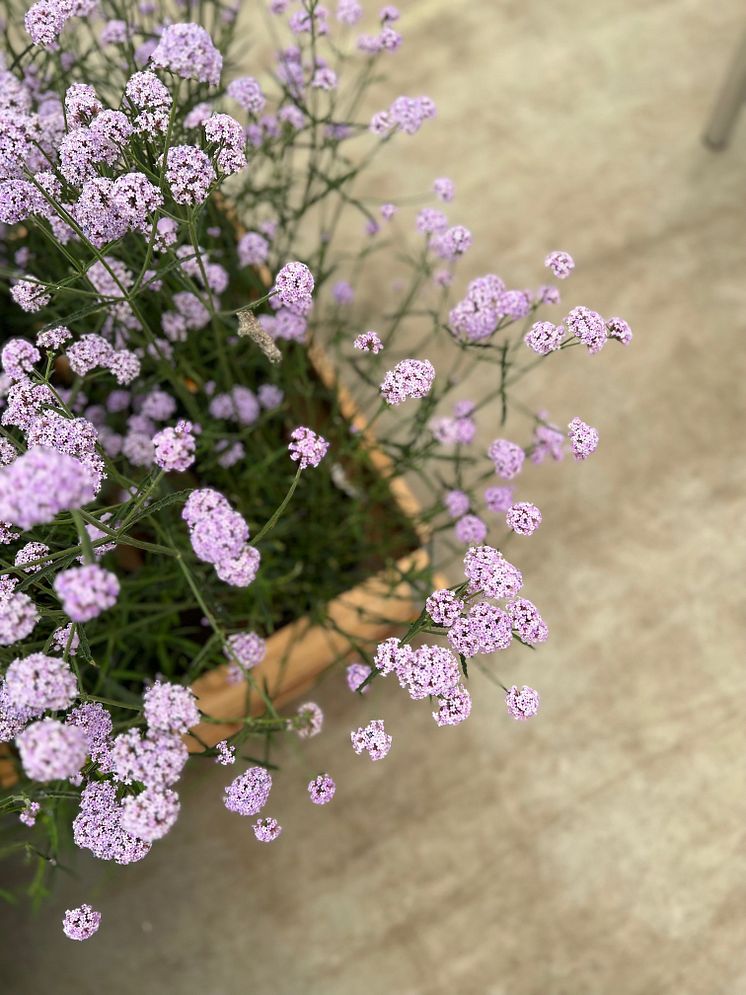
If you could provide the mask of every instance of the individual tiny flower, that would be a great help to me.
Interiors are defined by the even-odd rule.
[[[546,257],[544,263],[545,267],[549,268],[555,277],[559,279],[564,279],[568,277],[576,265],[571,255],[563,251],[552,251]]]
[[[236,759],[235,754],[235,746],[228,744],[227,740],[222,740],[215,745],[217,752],[215,759],[216,763],[226,766],[234,764]]]
[[[78,695],[77,681],[68,664],[58,657],[51,657],[39,651],[11,661],[4,678],[9,701],[17,709],[26,709],[34,714],[39,715],[46,710],[58,711],[68,708]]]
[[[486,523],[476,515],[467,514],[457,521],[454,528],[454,533],[457,539],[460,543],[469,545],[482,543],[486,537],[488,530]]]
[[[380,386],[380,390],[383,397],[390,405],[396,406],[402,403],[408,398],[423,398],[430,392],[435,376],[435,370],[432,364],[427,360],[406,359],[401,361],[391,370],[387,372]]]
[[[465,602],[450,589],[435,590],[426,600],[425,607],[433,622],[437,625],[447,628],[453,625],[461,615],[465,607]]]
[[[179,797],[172,788],[147,788],[138,795],[126,797],[122,803],[121,825],[124,830],[133,836],[148,842],[152,842],[165,836],[176,822],[180,809]]]
[[[346,667],[346,677],[347,685],[351,692],[355,692],[359,690],[372,671],[370,666],[357,662],[353,662]],[[370,691],[370,685],[366,685],[359,693],[366,694]]]
[[[19,814],[19,821],[29,828],[33,828],[36,822],[36,819],[41,808],[40,803],[33,801],[27,801],[24,809]]]
[[[497,475],[506,480],[512,479],[520,473],[525,459],[525,452],[520,446],[505,439],[496,439],[489,445],[488,454],[495,466],[495,471]]]
[[[236,777],[226,789],[224,800],[224,805],[228,810],[243,816],[252,816],[257,814],[266,804],[272,785],[272,778],[270,772],[261,767],[253,767]]]
[[[298,462],[301,470],[311,467],[318,467],[321,461],[327,454],[330,445],[322,436],[318,435],[309,428],[302,426],[293,430],[288,448],[292,460]]]
[[[385,758],[390,750],[392,743],[392,736],[386,733],[383,720],[372,720],[368,725],[351,732],[351,742],[355,753],[359,755],[363,752],[367,752],[371,760],[375,761]]]
[[[163,29],[157,46],[150,57],[151,64],[158,68],[166,69],[185,79],[192,79],[215,86],[219,84],[223,61],[222,56],[213,44],[208,32],[202,27],[193,23],[169,24]]]
[[[542,516],[538,507],[531,503],[527,502],[519,502],[510,506],[506,514],[506,523],[511,530],[518,534],[526,536],[533,534],[542,522]]]
[[[603,318],[596,312],[586,307],[580,306],[572,309],[564,320],[570,333],[577,337],[587,348],[590,355],[598,353],[605,346],[608,336],[606,325]]]
[[[322,731],[324,719],[324,714],[320,707],[316,704],[312,702],[307,702],[297,709],[298,720],[295,726],[295,730],[298,736],[303,739],[311,738],[317,735]]]
[[[272,842],[278,838],[282,832],[282,828],[275,818],[270,817],[257,820],[252,826],[256,839],[262,842]]]
[[[484,493],[485,504],[489,511],[496,513],[505,513],[513,503],[513,489],[510,485],[503,487],[491,487],[486,489]]]
[[[335,781],[326,773],[318,775],[308,783],[308,790],[311,801],[315,804],[320,805],[324,805],[330,802],[334,796],[336,789]]]
[[[304,317],[312,307],[312,295],[314,288],[314,281],[312,273],[305,264],[296,261],[285,264],[277,275],[272,293],[275,294],[279,303],[293,313]]]
[[[16,741],[22,765],[27,776],[33,780],[44,782],[65,779],[79,772],[85,762],[87,754],[87,747],[83,731],[75,726],[66,725],[54,719],[46,718],[31,724],[17,736]]]
[[[53,587],[62,604],[63,610],[73,622],[86,622],[96,617],[116,603],[120,588],[116,575],[95,564],[88,564],[83,566],[70,568],[57,574],[53,583]]]
[[[560,348],[565,332],[564,326],[556,325],[548,321],[540,321],[533,324],[531,328],[524,337],[524,341],[527,346],[539,355],[545,355]]]
[[[463,685],[459,684],[449,692],[448,696],[442,696],[438,699],[439,703],[438,710],[431,713],[439,727],[456,725],[466,720],[470,716],[472,704],[471,697],[468,691]]]
[[[63,932],[69,939],[79,941],[87,940],[96,933],[99,928],[101,920],[101,913],[94,909],[87,903],[76,908],[66,911],[63,921]]]
[[[628,323],[621,317],[615,316],[606,320],[606,327],[609,337],[617,339],[623,345],[628,345],[634,336]]]
[[[574,417],[568,426],[568,434],[574,458],[579,461],[586,459],[597,450],[599,442],[599,434],[597,430],[583,421],[578,417]]]
[[[368,331],[358,335],[355,339],[353,343],[354,348],[360,351],[367,352],[371,352],[377,354],[384,349],[383,344],[376,332],[372,331]]]
[[[153,459],[157,466],[166,471],[184,472],[194,463],[196,442],[193,423],[181,418],[174,427],[168,427],[162,430],[153,437],[154,454]]]
[[[194,694],[190,688],[171,683],[157,681],[143,694],[143,711],[149,729],[174,733],[184,733],[199,722],[199,712]]]
[[[506,695],[506,706],[510,715],[517,720],[525,720],[537,714],[540,700],[537,691],[525,685],[520,690],[517,686],[513,685],[508,691]]]
[[[452,180],[445,177],[435,178],[433,185],[433,189],[437,197],[444,202],[449,202],[453,200],[455,195],[455,188]]]

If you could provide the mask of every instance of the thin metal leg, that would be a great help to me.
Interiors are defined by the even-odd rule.
[[[715,149],[723,148],[728,142],[737,117],[746,98],[746,34],[744,34],[734,59],[729,69],[711,113],[703,139],[708,146]]]

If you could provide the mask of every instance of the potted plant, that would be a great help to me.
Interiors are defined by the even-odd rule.
[[[632,336],[625,322],[579,306],[547,320],[539,310],[560,305],[557,286],[511,290],[498,275],[468,273],[465,289],[455,292],[472,235],[443,212],[455,195],[451,180],[435,177],[431,201],[411,209],[376,200],[364,187],[366,166],[395,136],[407,141],[436,114],[429,98],[399,96],[365,117],[362,104],[384,61],[401,46],[397,9],[385,6],[371,34],[354,29],[363,12],[354,0],[339,3],[334,20],[316,0],[268,5],[273,31],[286,31],[266,82],[226,68],[237,6],[202,4],[203,22],[170,23],[163,5],[99,2],[40,0],[25,12],[13,1],[9,18],[0,121],[0,221],[6,225],[0,460],[0,742],[4,747],[2,800],[12,842],[38,865],[31,894],[44,893],[48,868],[65,858],[64,833],[101,860],[141,860],[179,816],[177,785],[189,749],[235,768],[223,802],[233,812],[253,818],[256,839],[270,843],[282,829],[265,810],[271,787],[269,747],[276,735],[316,736],[324,718],[312,701],[284,710],[326,667],[345,665],[348,687],[361,696],[388,674],[416,701],[430,701],[437,726],[456,725],[470,715],[469,663],[491,664],[512,645],[539,646],[549,634],[518,567],[497,549],[505,535],[531,536],[543,514],[512,491],[525,460],[589,457],[599,434],[572,411],[561,426],[530,410],[523,439],[495,438],[486,455],[473,449],[477,418],[502,425],[525,374],[555,354],[579,347],[590,353]],[[394,252],[407,279],[374,313],[356,314],[353,297],[375,257]],[[351,731],[351,748],[378,761],[392,747],[383,717]],[[536,715],[539,694],[526,686],[504,688],[507,713],[518,720]],[[98,928],[98,913],[84,904],[65,919],[66,935],[83,940]],[[488,363],[495,383],[485,398],[462,396],[470,369]],[[336,244],[342,218],[357,214],[364,230],[357,251]],[[333,778],[324,770],[308,786],[310,802],[326,805],[334,796]],[[433,550],[464,561],[456,584],[441,579]],[[566,251],[551,251],[545,265],[561,281],[575,266]],[[261,763],[250,745],[258,736],[267,746]],[[447,349],[453,357],[438,368],[429,359]]]

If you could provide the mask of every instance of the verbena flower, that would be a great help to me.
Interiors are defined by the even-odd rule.
[[[318,775],[309,782],[308,786],[308,790],[311,801],[315,804],[320,805],[328,804],[334,796],[336,789],[335,782],[328,774],[324,773]]]
[[[282,833],[282,829],[277,820],[271,817],[260,819],[252,826],[256,839],[262,842],[272,842],[278,838]]]
[[[266,805],[272,785],[272,775],[263,767],[253,767],[236,777],[226,789],[224,800],[224,805],[228,810],[243,816],[254,816]]]
[[[428,395],[432,387],[435,376],[435,370],[432,364],[427,360],[406,359],[401,361],[391,370],[387,372],[380,387],[381,394],[386,402],[393,406],[397,406],[409,398],[419,399]]]
[[[301,470],[311,467],[318,467],[321,461],[327,454],[329,447],[328,441],[305,426],[301,426],[293,430],[288,448],[292,460],[298,463]]]
[[[84,904],[76,908],[67,910],[63,920],[63,932],[69,939],[79,941],[87,940],[98,931],[101,921],[101,913],[88,904]]]
[[[542,520],[542,515],[538,507],[529,502],[519,502],[510,506],[506,514],[506,523],[511,530],[518,534],[526,536],[532,535],[540,525]]]
[[[29,778],[36,781],[45,782],[65,779],[79,772],[85,761],[87,753],[86,741],[82,730],[74,726],[66,725],[56,719],[46,718],[31,724],[17,736],[16,741],[23,769]]]
[[[38,652],[13,660],[8,667],[5,677],[5,681],[8,699],[14,708],[38,715],[47,710],[57,711],[67,709],[78,695],[77,681],[69,666],[64,660]]]
[[[596,429],[576,417],[568,424],[568,433],[570,440],[571,450],[575,459],[580,461],[586,459],[596,451],[599,441],[599,435]],[[0,510],[0,517],[3,511]]]
[[[62,603],[63,610],[73,622],[86,622],[96,617],[116,603],[120,588],[117,576],[95,564],[90,564],[82,566],[70,568],[57,574],[53,583],[54,590]]]
[[[219,51],[215,48],[207,31],[202,27],[193,23],[167,25],[162,32],[158,43],[151,56],[151,64],[157,68],[166,69],[185,79],[192,79],[215,86],[219,85],[223,59]]]
[[[372,720],[367,726],[361,727],[351,733],[351,744],[357,755],[367,752],[371,760],[375,761],[385,758],[390,750],[392,743],[392,736],[386,733],[383,720]]]
[[[508,691],[506,695],[506,706],[510,715],[517,720],[525,720],[534,716],[537,714],[539,705],[539,695],[535,690],[525,685],[520,690],[517,686],[513,685]]]

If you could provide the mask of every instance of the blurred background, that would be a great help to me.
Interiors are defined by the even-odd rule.
[[[499,690],[474,671],[472,718],[461,727],[441,730],[392,683],[374,689],[395,746],[383,765],[360,760],[348,746],[356,712],[340,672],[313,694],[327,714],[326,732],[301,753],[287,750],[271,806],[286,832],[272,848],[255,846],[249,827],[220,804],[226,770],[196,763],[182,788],[182,819],[144,863],[122,868],[81,860],[79,878],[62,876],[56,897],[36,919],[3,909],[0,987],[9,993],[232,993],[570,995],[735,995],[746,992],[746,727],[744,720],[744,536],[746,353],[746,113],[726,150],[713,154],[699,138],[746,19],[742,2],[694,0],[475,0],[402,2],[405,47],[389,64],[394,80],[387,92],[431,95],[439,112],[413,145],[391,149],[374,181],[381,198],[429,189],[435,175],[452,176],[458,192],[448,214],[475,235],[461,274],[500,273],[512,287],[542,283],[544,253],[559,247],[573,253],[578,269],[562,287],[566,305],[582,304],[629,319],[636,336],[628,350],[611,345],[595,358],[575,353],[543,365],[526,401],[564,424],[577,413],[601,431],[600,451],[586,464],[528,467],[519,492],[546,510],[541,531],[520,547],[520,564],[552,635],[537,654],[509,654],[500,672],[503,682],[532,684],[542,695],[541,717],[525,725],[507,720]],[[85,899],[103,911],[106,927],[88,944],[69,943],[58,928],[63,910]],[[328,811],[309,806],[303,785],[328,765],[338,783],[337,797]],[[480,445],[502,433],[482,418]],[[249,50],[243,71],[257,71]]]

